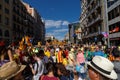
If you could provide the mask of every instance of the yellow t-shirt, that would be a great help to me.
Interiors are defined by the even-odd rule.
[[[49,59],[50,56],[50,52],[48,51],[46,51],[45,54]]]
[[[67,66],[68,62],[66,58],[63,58],[63,65],[66,66]]]
[[[91,49],[92,52],[96,51],[95,50],[95,46],[92,46]]]

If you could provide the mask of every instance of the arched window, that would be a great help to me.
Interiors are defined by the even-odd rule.
[[[0,36],[2,36],[2,30],[0,28]]]
[[[4,37],[9,37],[9,31],[7,29],[4,34],[6,36]]]

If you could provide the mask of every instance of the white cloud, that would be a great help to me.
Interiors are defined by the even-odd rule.
[[[66,33],[67,33],[68,29],[56,29],[58,30],[54,30],[50,32],[46,33],[46,36],[53,36],[57,39],[59,40],[63,40]]]
[[[54,30],[55,33],[60,32],[60,33],[63,32],[67,32],[69,30],[67,29],[57,29],[59,30]]]
[[[51,33],[46,33],[46,36],[53,36],[55,34]]]
[[[65,29],[67,28],[63,26],[68,26],[69,22],[64,20],[63,21],[61,20],[56,20],[58,21],[52,20],[45,20],[44,18],[45,26],[47,31],[46,36],[54,36],[56,39],[63,40],[65,35],[68,31],[68,29]],[[52,29],[53,28],[55,29]]]
[[[67,21],[63,21],[62,25],[68,25],[70,23]]]
[[[69,24],[69,22],[67,21],[57,20],[59,21],[51,20],[45,20],[45,26],[46,28],[50,28],[54,27],[59,28],[59,27],[64,25],[64,26]]]
[[[63,36],[57,36],[56,39],[61,40],[65,39],[64,38]]]

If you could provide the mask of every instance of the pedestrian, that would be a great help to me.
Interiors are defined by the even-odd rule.
[[[46,55],[49,59],[51,55],[50,54],[50,49],[47,47],[45,47],[44,50],[45,55]]]
[[[57,63],[62,63],[63,62],[63,58],[62,57],[63,51],[61,47],[59,47],[59,50],[57,54]]]
[[[1,51],[0,52],[0,66],[1,66],[6,63],[12,61],[13,61],[13,57],[12,50],[11,48],[2,47]]]
[[[79,72],[74,72],[74,79],[72,80],[81,80],[83,79],[79,77]]]
[[[41,54],[41,50],[39,51],[38,52],[33,54],[33,57],[36,62],[35,61],[34,68],[32,64],[29,65],[31,69],[34,76],[33,77],[34,80],[39,80],[39,78],[42,74],[43,76],[44,70],[44,63],[42,62],[43,54]]]
[[[92,52],[91,52],[89,47],[86,47],[85,50],[84,54],[86,61],[91,61],[92,59]]]
[[[93,57],[92,61],[87,63],[88,69],[88,73],[90,80],[113,80],[117,79],[117,75],[115,71],[114,70],[114,66],[112,62],[106,58],[101,56],[97,56]]]
[[[56,69],[54,63],[49,62],[46,64],[46,68],[47,72],[46,75],[42,75],[40,78],[40,80],[60,80],[55,76],[56,74]]]
[[[69,80],[70,77],[70,73],[65,67],[62,63],[57,63],[56,66],[57,70],[57,74],[58,74],[60,80]]]
[[[98,44],[95,48],[95,53],[94,51],[92,55],[93,57],[96,56],[100,56],[105,57],[105,55],[103,51],[101,50],[101,46],[98,46]]]
[[[71,68],[72,71],[75,64],[75,62],[74,49],[72,47],[70,51],[69,50],[68,59],[68,68],[70,68]],[[70,69],[69,69],[69,70],[70,70]]]
[[[62,62],[64,66],[67,66],[68,65],[68,61],[66,57],[65,53],[62,54],[63,60],[63,62]]]
[[[76,60],[79,64],[85,63],[85,59],[83,51],[79,48],[78,51],[77,55]]]
[[[78,66],[82,67],[81,68],[79,72],[79,76],[84,80],[86,76],[85,72],[86,74],[85,67],[85,60],[83,52],[79,47],[78,50],[76,61],[78,64]]]
[[[120,50],[117,48],[119,47],[115,48],[114,53],[114,58],[113,65],[114,63],[114,68],[118,76],[118,80],[120,80]]]

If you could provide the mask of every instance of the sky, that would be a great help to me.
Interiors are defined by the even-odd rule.
[[[35,8],[38,12],[44,21],[45,22],[46,34],[48,36],[53,35],[56,39],[61,40],[63,40],[65,36],[66,33],[67,35],[68,31],[68,24],[79,21],[80,13],[81,9],[80,8],[80,0],[22,0],[25,2],[31,5],[31,7]]]

